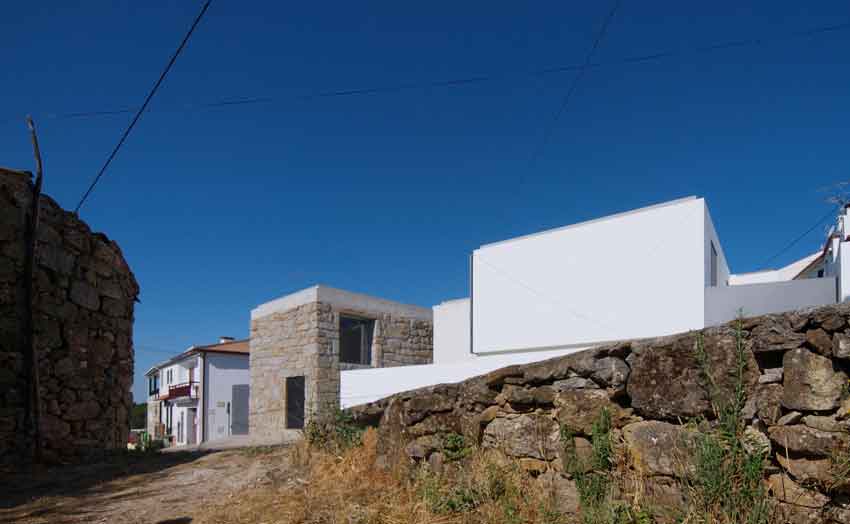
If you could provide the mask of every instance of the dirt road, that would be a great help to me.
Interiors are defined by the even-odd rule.
[[[270,485],[279,485],[286,480],[288,455],[286,447],[270,447],[208,452],[187,452],[123,457],[107,463],[58,468],[9,477],[0,477],[0,523],[39,524],[56,523],[183,524],[197,522],[196,515],[207,514],[216,507],[229,505],[243,491]]]

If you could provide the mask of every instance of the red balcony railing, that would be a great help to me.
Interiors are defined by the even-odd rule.
[[[162,391],[159,395],[159,400],[182,398],[180,397],[198,398],[199,383],[195,381],[182,383],[168,386],[167,391]]]

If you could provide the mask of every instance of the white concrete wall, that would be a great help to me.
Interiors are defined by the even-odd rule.
[[[433,307],[433,324],[434,328],[433,343],[433,364],[444,364],[465,361],[473,357],[470,351],[470,300],[467,298],[447,301]]]
[[[557,348],[595,344],[603,341],[664,335],[704,327],[704,262],[705,200],[691,197],[685,199],[550,231],[484,246],[473,253],[473,275],[472,298],[474,351],[479,354],[533,348]]]
[[[715,228],[707,206],[704,206],[704,286],[708,288],[711,284],[711,246],[713,244],[717,253],[717,269],[718,273],[717,278],[717,286],[728,286],[730,272],[726,257]]]
[[[166,425],[166,431],[168,431],[168,417],[170,412],[171,420],[171,433],[165,433],[174,437],[173,441],[174,445],[184,445],[188,443],[189,437],[189,430],[191,426],[191,422],[188,409],[195,406],[187,404],[177,404],[172,401],[167,401],[162,404],[161,415],[161,422]],[[181,414],[186,424],[185,430],[181,436],[179,430],[178,424],[181,419]]]
[[[712,288],[706,289],[705,302],[706,326],[721,324],[737,317],[739,310],[743,310],[744,316],[753,316],[770,313],[778,313],[808,307],[835,303],[836,295],[836,280],[830,277],[826,278],[807,279]]]
[[[839,242],[839,249],[837,258],[838,264],[837,269],[839,286],[839,301],[844,302],[850,299],[850,242]]]
[[[341,392],[340,397],[341,407],[345,408],[378,400],[397,393],[428,386],[445,383],[456,383],[510,365],[534,362],[579,351],[587,348],[574,348],[566,350],[542,351],[480,356],[474,356],[467,360],[448,363],[386,368],[377,368],[358,370],[341,371]]]
[[[163,368],[159,371],[160,375],[160,392],[168,392],[168,387],[189,382],[189,368],[195,368],[193,381],[198,381],[198,357],[193,354],[190,358],[181,360]],[[167,379],[169,370],[172,371],[172,379],[169,383]]]
[[[803,270],[822,254],[818,251],[780,268],[747,273],[733,274],[729,275],[729,285],[744,285],[793,280]]]
[[[206,379],[204,390],[204,415],[206,419],[206,440],[210,441],[228,437],[230,433],[230,417],[228,413],[228,405],[232,406],[232,386],[237,385],[246,385],[250,383],[249,355],[241,355],[207,352],[205,356],[205,368],[204,375]]]

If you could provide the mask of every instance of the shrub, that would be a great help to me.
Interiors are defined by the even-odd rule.
[[[354,423],[353,418],[349,413],[342,411],[336,411],[332,417],[326,420],[311,420],[304,429],[305,438],[311,446],[321,449],[338,453],[361,444],[364,429]]]
[[[443,435],[442,440],[442,452],[448,461],[456,461],[467,457],[473,450],[472,446],[468,445],[463,435],[455,433],[448,433]]]

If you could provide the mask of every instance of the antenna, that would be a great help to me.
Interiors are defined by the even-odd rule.
[[[847,207],[850,202],[850,181],[840,181],[834,184],[822,187],[818,191],[823,193],[827,193],[826,202],[835,206],[839,206],[843,208]]]

